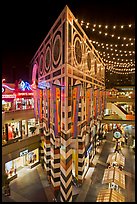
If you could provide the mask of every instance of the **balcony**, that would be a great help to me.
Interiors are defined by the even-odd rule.
[[[4,124],[12,121],[12,120],[16,121],[14,120],[24,120],[28,119],[33,118],[35,117],[34,113],[34,109],[26,109],[22,110],[17,110],[5,112],[2,113],[2,124]]]
[[[39,145],[41,138],[41,136],[39,135],[35,135],[24,139],[17,140],[12,143],[5,145],[2,147],[2,156],[6,156],[8,154],[12,153],[16,151],[18,151],[27,147],[28,146],[33,145],[37,147],[35,148],[39,147],[40,143]]]

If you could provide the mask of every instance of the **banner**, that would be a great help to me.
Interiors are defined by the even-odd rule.
[[[102,115],[103,105],[103,92],[104,91],[100,90],[100,115]]]
[[[98,111],[98,90],[96,88],[94,91],[94,119],[97,119]]]
[[[91,112],[91,108],[92,94],[92,88],[87,88],[86,91],[86,117],[87,125],[90,125],[90,120]]]
[[[76,85],[72,87],[72,138],[76,138],[77,134],[77,130],[78,114],[79,107],[80,91],[80,86],[82,85]]]
[[[42,108],[42,99],[43,101],[42,94],[42,90],[41,89],[37,89],[37,100],[38,112],[38,116],[41,123],[42,121],[42,116],[43,118],[42,110],[43,106]]]
[[[45,88],[47,89],[43,90],[43,116],[46,120],[46,126],[48,130],[50,127],[50,89]]]
[[[101,91],[102,90],[98,89],[98,115],[101,115]]]
[[[37,93],[37,89],[35,89],[34,92],[34,114],[37,121],[38,117],[38,106],[37,101],[38,103],[37,98],[38,98]]]
[[[61,87],[57,85],[53,84],[52,86],[53,106],[53,115],[54,127],[54,131],[55,137],[60,137],[61,135]]]
[[[47,94],[45,95],[47,95],[46,100],[47,98],[47,127],[50,128],[50,89],[46,89]]]

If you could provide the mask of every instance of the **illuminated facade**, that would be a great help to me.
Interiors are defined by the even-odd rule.
[[[104,64],[94,47],[77,21],[67,6],[66,6],[52,27],[36,53],[32,60],[32,79],[34,91],[34,102],[35,116],[39,119],[44,130],[44,155],[45,167],[55,193],[56,197],[60,191],[60,198],[63,203],[65,201],[72,202],[72,175],[77,178],[79,183],[82,183],[87,169],[95,154],[95,136],[101,125],[100,121],[104,112],[105,104],[105,90],[104,75],[105,69]]]
[[[22,169],[28,170],[39,164],[40,160],[43,156],[42,153],[40,143],[41,145],[41,136],[39,128],[39,123],[36,121],[34,113],[34,101],[33,92],[31,86],[28,82],[24,82],[23,80],[19,80],[14,83],[2,83],[2,174],[6,173],[10,181],[18,177],[20,177],[20,173]]]

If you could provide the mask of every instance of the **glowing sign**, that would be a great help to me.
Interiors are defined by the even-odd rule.
[[[43,89],[47,88],[46,87],[46,81],[40,81],[42,82],[38,82],[38,88]]]
[[[12,91],[16,90],[15,89],[8,86],[4,84],[2,86],[3,89],[6,88],[7,88]],[[3,92],[3,91],[2,90],[2,92]],[[3,88],[3,87],[4,87],[4,88]]]
[[[5,90],[4,87],[2,87],[2,94]]]
[[[24,154],[28,154],[28,149],[25,150],[21,152],[20,153],[20,157],[26,155]]]
[[[18,93],[18,96],[33,96],[33,93]]]
[[[6,94],[1,96],[3,97],[1,98],[16,98],[16,95],[12,94]]]
[[[28,90],[32,90],[29,83],[28,82],[24,82],[23,79],[18,85],[19,89],[21,89],[23,91]]]
[[[121,137],[121,133],[119,131],[115,131],[113,136],[114,136],[115,139],[119,139]]]

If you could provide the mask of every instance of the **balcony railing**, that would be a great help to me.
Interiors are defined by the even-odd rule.
[[[2,122],[3,124],[9,121],[14,120],[22,120],[26,119],[33,118],[35,117],[34,113],[34,109],[25,109],[23,110],[17,110],[15,111],[11,110],[13,111],[3,112],[2,115]]]

